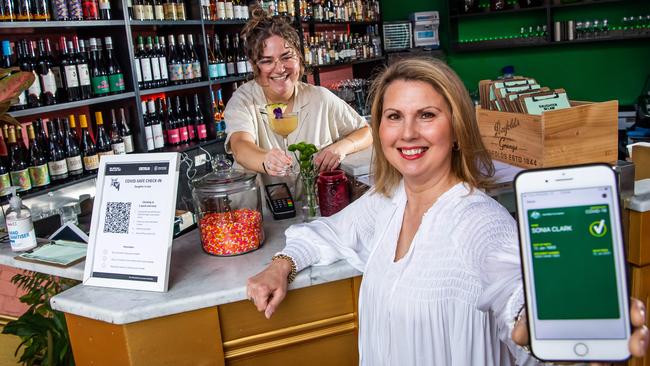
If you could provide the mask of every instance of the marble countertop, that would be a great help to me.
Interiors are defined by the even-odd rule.
[[[235,257],[216,257],[204,253],[201,247],[198,230],[194,230],[173,241],[170,269],[170,283],[168,292],[164,293],[106,288],[78,285],[54,297],[51,301],[52,309],[114,324],[125,324],[204,308],[246,299],[246,280],[267,266],[272,256],[284,247],[284,230],[290,225],[302,221],[297,218],[289,220],[276,221],[265,216],[264,227],[266,238],[263,246],[256,251]],[[290,290],[353,277],[361,274],[344,261],[339,261],[329,266],[311,267],[301,271],[291,285]]]
[[[14,259],[21,253],[12,252],[8,238],[7,241],[0,242],[0,264],[15,268],[32,271],[48,274],[60,277],[72,279],[80,281],[83,279],[85,261],[82,261],[70,267],[61,267],[45,264]]]

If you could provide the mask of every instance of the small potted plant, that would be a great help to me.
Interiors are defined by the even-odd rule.
[[[292,152],[299,163],[300,171],[300,176],[303,188],[304,201],[303,212],[305,221],[310,221],[319,216],[318,205],[318,201],[316,193],[316,187],[315,183],[318,175],[318,171],[313,162],[314,155],[318,150],[315,145],[303,142],[300,142],[295,144],[289,145],[288,150]]]

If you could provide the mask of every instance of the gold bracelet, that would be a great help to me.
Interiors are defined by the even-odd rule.
[[[272,261],[276,259],[280,259],[285,260],[290,263],[291,269],[291,270],[287,277],[288,283],[288,284],[292,283],[295,279],[297,275],[297,267],[293,258],[287,255],[283,254],[277,254],[272,257]]]

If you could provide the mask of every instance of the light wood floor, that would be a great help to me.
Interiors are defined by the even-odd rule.
[[[18,365],[18,357],[14,357],[14,353],[17,347],[20,343],[20,339],[14,335],[10,335],[0,334],[0,366],[13,366]],[[4,323],[6,322],[0,321],[0,332]]]

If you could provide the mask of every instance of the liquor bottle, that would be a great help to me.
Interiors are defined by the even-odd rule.
[[[144,124],[145,138],[147,151],[153,151],[155,148],[153,138],[153,134],[152,127],[148,111],[147,102],[143,100],[141,103],[142,113]]]
[[[175,40],[173,35],[169,35],[168,38],[169,44],[169,48],[167,60],[168,64],[168,70],[169,80],[172,85],[177,85],[183,83],[183,66],[180,55],[177,48],[175,44]]]
[[[123,73],[120,65],[113,52],[113,48],[112,39],[110,36],[105,37],[106,55],[107,56],[106,63],[106,70],[108,74],[109,86],[109,90],[110,94],[116,94],[121,93],[125,91],[125,85]]]
[[[139,62],[142,83],[138,85],[143,89],[145,89],[153,87],[153,76],[151,62],[148,52],[146,52],[144,48],[143,37],[138,35],[137,42],[137,48],[135,53],[136,65],[137,66]]]
[[[2,40],[2,62],[0,67],[6,68],[10,68],[16,66],[20,63],[20,59],[17,59],[15,63],[13,60],[13,53],[11,45],[8,40]],[[18,95],[18,99],[16,103],[11,106],[10,110],[21,110],[27,108],[27,92],[23,91]],[[18,43],[16,43],[16,47],[19,48]]]
[[[218,20],[217,19],[217,11],[216,13],[217,5],[217,0],[209,0],[210,6],[209,4],[210,10],[210,16],[209,20],[214,21]]]
[[[77,38],[76,34],[73,38],[73,47],[72,49],[74,53],[76,67],[77,71],[77,75],[79,80],[79,95],[80,99],[89,99],[92,95],[92,88],[88,62],[86,55],[85,49],[83,46],[83,42],[79,42],[78,36]]]
[[[40,100],[42,105],[51,105],[57,103],[57,94],[58,88],[55,73],[54,61],[50,52],[51,48],[45,45],[49,46],[49,39],[41,39],[38,41],[39,55],[37,61],[37,71],[41,84],[41,93]]]
[[[52,0],[52,5],[53,19],[59,21],[65,21],[69,19],[69,15],[68,8],[66,1],[67,0]]]
[[[154,51],[158,58],[159,67],[161,78],[160,82],[160,86],[165,86],[169,84],[168,68],[167,64],[167,60],[165,48],[165,38],[161,36],[160,37],[156,36],[154,39]]]
[[[83,9],[82,0],[66,0],[67,2],[69,20],[83,20]]]
[[[252,64],[249,57],[248,56],[245,51],[246,50],[248,49],[246,37],[242,37],[243,43],[243,51],[244,57],[246,61],[246,73],[248,74],[252,74],[254,71]]]
[[[43,126],[42,120],[38,117],[32,124],[32,125],[34,129],[35,136],[37,143],[42,151],[46,151],[49,144],[48,138],[45,133]]]
[[[50,16],[49,1],[47,0],[34,0],[35,7],[33,17],[34,20],[41,21],[48,21],[52,18]]]
[[[66,160],[66,156],[63,143],[57,131],[56,132],[54,121],[50,120],[46,121],[49,135],[48,150],[48,162],[47,164],[51,179],[53,182],[62,181],[68,178],[69,175]]]
[[[199,103],[199,98],[198,94],[194,94],[194,107],[193,120],[194,118],[193,124],[196,130],[197,140],[199,141],[203,141],[207,140],[207,130],[204,117]]]
[[[154,8],[152,0],[144,0],[143,10],[144,14],[144,20],[154,20]]]
[[[32,1],[30,0],[19,0],[17,1],[18,5],[18,11],[16,16],[16,20],[21,21],[29,21],[34,20],[33,8]]]
[[[187,34],[187,52],[192,63],[193,81],[200,81],[202,77],[201,63],[199,59],[195,48],[192,34]]]
[[[99,6],[99,16],[101,20],[110,20],[112,19],[110,1],[108,0],[99,0],[98,4]]]
[[[126,151],[124,139],[121,137],[115,113],[115,109],[111,109],[111,120],[110,137],[110,141],[113,154],[118,155],[126,154]]]
[[[125,153],[129,154],[130,153],[134,152],[134,148],[132,134],[130,130],[126,119],[125,112],[124,108],[120,108],[120,120],[118,124],[119,132],[120,136],[124,142]]]
[[[93,174],[97,172],[99,165],[99,158],[96,146],[91,137],[88,131],[88,126],[87,122],[86,115],[83,114],[79,116],[80,121],[81,133],[81,140],[80,147],[84,170],[85,174]]]
[[[176,118],[170,97],[167,97],[166,101],[167,117],[167,138],[168,144],[173,146],[180,144],[180,136]]]
[[[176,14],[177,19],[175,20],[183,21],[187,20],[186,16],[185,5],[183,0],[175,0],[175,4]]]
[[[150,82],[151,87],[159,87],[162,85],[161,80],[161,76],[159,60],[157,55],[153,48],[152,41],[152,37],[148,36],[146,40],[145,50],[144,55],[149,58],[151,67],[152,79],[151,84]]]
[[[102,59],[100,50],[98,50],[98,43],[96,38],[90,38],[90,75],[92,92],[94,96],[103,96],[108,94],[110,90],[108,75]]]
[[[189,101],[187,95],[185,95],[184,98],[184,108],[186,115],[186,122],[188,137],[188,142],[196,141],[197,138],[196,133],[196,129],[194,123],[194,116],[189,112],[193,110],[190,107]]]
[[[192,82],[194,78],[193,67],[193,61],[187,49],[185,42],[185,36],[182,34],[178,34],[178,49],[181,56],[181,62],[183,70],[183,83],[188,83]]]
[[[207,62],[208,66],[208,79],[213,80],[219,77],[218,73],[217,62],[213,45],[212,46],[211,37],[206,37],[207,44],[208,58]]]
[[[27,127],[29,141],[29,168],[28,168],[31,184],[34,189],[42,189],[50,184],[50,179],[47,162],[47,152],[40,146],[36,140],[33,125],[29,124]]]
[[[64,124],[64,137],[63,144],[66,154],[66,164],[70,177],[80,177],[84,172],[81,152],[76,134],[76,127],[74,115],[69,115],[68,122]]]
[[[225,19],[230,20],[234,18],[234,9],[232,0],[225,0],[224,10],[226,11],[224,13]]]
[[[249,8],[247,4],[246,5],[247,1],[243,1],[242,6],[242,19],[244,20],[248,20],[249,18]]]
[[[176,7],[173,1],[174,0],[166,0],[164,4],[163,5],[165,16],[165,20],[170,21],[172,21],[177,20]]]
[[[214,119],[217,126],[216,131],[217,129],[217,138],[225,138],[226,132],[226,128],[224,116],[225,106],[222,96],[222,90],[218,88],[217,92],[217,96],[215,110],[215,117]]]
[[[96,146],[97,152],[100,157],[106,155],[113,155],[114,153],[112,147],[111,140],[108,135],[105,129],[103,121],[103,114],[99,111],[95,111],[96,132],[95,136]]]
[[[279,0],[278,3],[278,14],[281,16],[286,16],[288,15],[288,11],[287,0]]]
[[[14,1],[3,1],[5,2],[0,2],[0,21],[15,21],[16,19],[17,11],[14,5]]]
[[[154,0],[153,4],[154,8],[154,19],[157,20],[161,21],[165,20],[165,16],[163,3],[162,0]]]
[[[175,108],[176,124],[178,128],[179,132],[180,143],[183,144],[187,143],[189,139],[189,136],[187,128],[187,118],[186,114],[183,110],[183,108],[180,100],[180,96],[177,95],[175,99],[176,109]]]
[[[18,187],[17,192],[27,192],[32,189],[32,187],[28,169],[27,159],[27,153],[23,144],[16,139],[16,131],[13,126],[10,126],[8,132],[8,155],[10,175],[11,185]],[[22,134],[20,127],[18,127],[18,133]]]
[[[217,72],[219,78],[223,78],[227,77],[227,73],[226,60],[223,53],[221,49],[221,44],[218,36],[215,32],[214,37],[215,56],[217,64]]]
[[[200,9],[201,15],[201,19],[206,20],[210,20],[210,1],[208,0],[200,0],[201,10]]]
[[[234,49],[231,49],[229,36],[226,34],[224,42],[224,46],[226,62],[227,76],[229,77],[236,76],[236,66],[235,54]]]
[[[61,74],[63,87],[63,91],[61,99],[65,102],[77,101],[81,99],[80,93],[80,86],[77,71],[76,57],[70,51],[69,53],[68,43],[72,44],[71,42],[67,42],[65,36],[61,36],[59,40],[60,53],[60,63],[62,70]]]
[[[150,123],[152,130],[152,136],[154,148],[155,150],[159,150],[163,148],[165,144],[164,140],[162,124],[162,100],[160,97],[157,101],[160,113],[157,112],[156,107],[153,100],[149,100],[147,104],[149,115]]]
[[[242,76],[247,74],[247,64],[246,66],[247,58],[243,47],[240,47],[239,36],[238,34],[235,34],[234,43],[234,47],[236,54],[236,69],[237,75]]]
[[[99,18],[99,5],[97,0],[82,0],[83,14],[83,19],[86,20],[98,20]]]
[[[144,9],[144,1],[142,0],[133,0],[133,6],[132,4],[133,12],[133,19],[138,21],[142,21],[145,20]]]
[[[217,0],[216,9],[216,19],[214,20],[224,20],[225,18],[225,1],[223,0]]]

